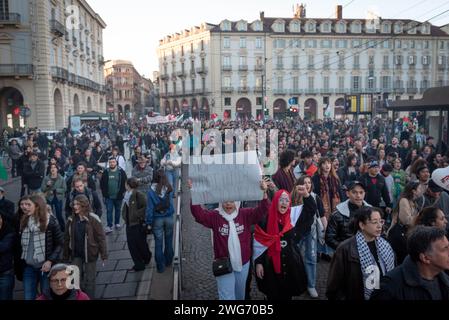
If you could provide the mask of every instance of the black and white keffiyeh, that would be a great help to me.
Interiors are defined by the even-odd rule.
[[[388,242],[381,237],[378,237],[375,241],[379,259],[379,263],[382,269],[382,273],[379,269],[374,257],[371,252],[365,239],[362,233],[359,230],[356,235],[357,248],[358,250],[363,278],[365,300],[369,299],[374,289],[379,289],[380,283],[380,276],[390,271],[394,268],[395,257],[394,252]]]
[[[22,259],[26,260],[28,253],[29,242],[32,235],[33,237],[34,251],[33,258],[36,263],[41,263],[45,261],[45,254],[46,244],[45,240],[46,236],[46,232],[40,232],[40,225],[38,221],[36,224],[34,217],[30,217],[26,226],[22,233],[21,242],[23,250],[22,253]],[[47,226],[49,219],[49,214],[47,220]]]

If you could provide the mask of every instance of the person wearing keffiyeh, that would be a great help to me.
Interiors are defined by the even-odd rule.
[[[389,243],[381,237],[382,229],[385,220],[383,220],[381,215],[382,209],[371,207],[365,207],[357,211],[354,217],[354,230],[357,230],[354,236],[342,242],[338,247],[332,259],[329,271],[326,294],[329,300],[369,300],[372,293],[375,289],[379,289],[380,283],[380,278],[395,267],[395,254]]]
[[[316,211],[316,204],[312,197],[308,192],[305,186],[299,186],[299,194],[304,198],[304,204],[296,207],[291,207],[291,201],[290,194],[284,190],[279,190],[275,195],[272,201],[267,218],[256,226],[253,247],[253,256],[256,268],[256,279],[259,290],[265,294],[268,300],[291,300],[292,296],[297,296],[302,294],[307,288],[307,280],[303,260],[296,244],[299,237],[299,228],[303,219],[308,219],[308,215],[314,215]]]

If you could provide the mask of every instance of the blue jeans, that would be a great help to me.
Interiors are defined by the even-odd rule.
[[[53,213],[55,214],[59,224],[62,232],[66,231],[65,230],[65,224],[64,219],[62,213],[62,209],[63,205],[62,200],[58,200],[58,198],[57,197],[53,197],[53,198],[50,202],[47,198],[47,204],[51,206]]]
[[[312,229],[298,244],[299,248],[304,260],[305,269],[307,277],[308,288],[316,288],[316,277],[317,269],[316,271],[317,259],[317,248],[316,229],[314,230]],[[315,228],[315,222],[312,226],[312,228]]]
[[[325,254],[331,256],[334,252],[334,250],[326,244],[322,245],[321,243],[318,243],[318,247],[317,252],[321,254]]]
[[[7,300],[13,300],[14,279],[14,274],[12,270],[11,271],[3,273],[4,274],[0,273],[0,301]]]
[[[23,279],[24,297],[25,300],[36,300],[37,294],[37,287],[38,281],[40,284],[41,293],[48,289],[49,289],[48,273],[43,273],[40,268],[35,268],[31,266],[26,265],[24,269]]]
[[[222,276],[216,277],[219,300],[245,300],[245,294],[246,282],[248,275],[250,262],[249,262],[242,266],[242,272],[233,272]]]
[[[179,176],[178,168],[174,170],[166,170],[165,173],[167,178],[169,182],[173,188],[173,196],[176,196],[177,187],[177,183]]]
[[[105,204],[107,213],[107,226],[112,228],[113,224],[113,211],[115,208],[115,214],[114,216],[115,224],[120,224],[120,218],[121,212],[122,200],[119,200],[106,198],[105,200]]]
[[[153,231],[155,242],[155,259],[158,272],[164,272],[166,266],[171,265],[173,258],[174,254],[173,245],[173,235],[174,217],[172,214],[171,216],[158,218],[156,216],[153,220]]]

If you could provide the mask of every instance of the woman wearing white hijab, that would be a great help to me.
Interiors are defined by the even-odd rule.
[[[267,187],[266,182],[262,181],[261,188],[264,192],[263,200],[259,204],[257,208],[243,208],[239,209],[240,202],[229,201],[220,204],[217,210],[207,210],[198,205],[191,205],[191,212],[197,222],[212,230],[213,234],[214,257],[216,261],[228,257],[233,271],[216,277],[219,299],[222,300],[244,300],[246,281],[248,275],[251,253],[251,225],[255,225],[268,213],[269,201],[267,197]],[[189,188],[193,187],[190,180]]]

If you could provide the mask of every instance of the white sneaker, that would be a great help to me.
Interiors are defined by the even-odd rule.
[[[104,232],[105,230],[105,234],[109,234],[113,232],[113,229],[111,227],[107,226],[106,228],[105,226]]]
[[[316,299],[319,297],[319,296],[315,288],[308,288],[307,290],[311,298]]]
[[[120,224],[116,224],[115,227],[118,231],[119,230],[121,229],[121,225]]]

